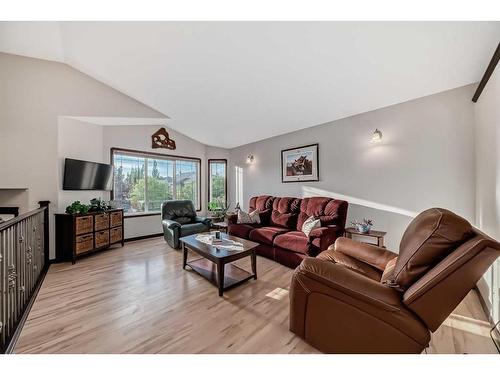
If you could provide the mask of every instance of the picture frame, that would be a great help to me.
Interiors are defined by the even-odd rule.
[[[319,181],[319,143],[286,149],[281,151],[281,165],[282,183],[315,181]]]

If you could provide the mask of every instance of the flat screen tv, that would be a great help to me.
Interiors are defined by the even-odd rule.
[[[65,161],[64,175],[63,190],[112,190],[112,183],[113,169],[112,165],[80,160],[66,158]]]

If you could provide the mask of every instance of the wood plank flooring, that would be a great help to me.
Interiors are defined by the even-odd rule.
[[[161,238],[127,243],[124,248],[116,248],[81,260],[76,264],[57,264],[51,266],[16,346],[15,353],[317,353],[317,351],[288,330],[288,313],[289,309],[288,290],[292,270],[258,256],[258,278],[227,292],[220,298],[215,287],[193,271],[182,270],[182,256],[180,251],[171,249]],[[427,353],[495,353],[495,347],[485,334],[488,324],[475,293],[473,291],[434,336]],[[250,269],[249,258],[236,262],[240,266]]]

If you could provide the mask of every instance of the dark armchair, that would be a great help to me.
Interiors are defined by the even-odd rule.
[[[211,224],[211,220],[204,217],[198,217],[192,201],[188,200],[172,200],[162,203],[162,223],[164,234],[164,238],[169,245],[174,248],[179,248],[180,246],[179,238],[197,233],[209,231]]]

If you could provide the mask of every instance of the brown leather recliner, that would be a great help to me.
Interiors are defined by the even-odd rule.
[[[473,227],[464,219],[445,209],[434,208],[422,212],[410,223],[401,240],[399,255],[380,247],[357,242],[347,238],[339,238],[330,248],[314,258],[306,258],[294,272],[290,293],[290,330],[321,351],[329,353],[420,353],[429,345],[430,331],[434,332],[475,285],[488,268],[500,254],[500,244]]]

